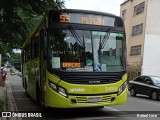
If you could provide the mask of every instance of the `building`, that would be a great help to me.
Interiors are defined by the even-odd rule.
[[[159,51],[160,45],[160,15],[158,11],[160,11],[160,0],[124,0],[124,1],[120,6],[121,17],[124,19],[125,27],[126,31],[127,47],[127,62],[128,66],[132,67],[136,67],[139,68],[142,74],[151,74],[152,71],[149,71],[149,69],[153,69],[152,65],[156,65],[158,67],[157,65],[160,61],[160,49]],[[154,74],[156,70],[153,70]],[[159,69],[160,71],[160,66]]]

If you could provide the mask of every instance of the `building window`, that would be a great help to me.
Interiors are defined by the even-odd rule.
[[[141,3],[134,7],[134,16],[144,12],[144,10],[145,2],[144,2],[142,3]]]
[[[133,36],[137,35],[142,34],[143,30],[143,23],[141,23],[141,24],[133,26],[132,29],[132,36]]]
[[[122,17],[124,21],[126,18],[126,10],[123,10],[122,13]]]
[[[131,46],[131,50],[130,54],[131,56],[136,55],[141,55],[141,45],[136,45],[138,46]]]

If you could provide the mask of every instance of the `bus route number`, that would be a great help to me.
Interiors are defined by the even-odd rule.
[[[70,16],[68,15],[61,14],[60,17],[60,22],[70,22]]]

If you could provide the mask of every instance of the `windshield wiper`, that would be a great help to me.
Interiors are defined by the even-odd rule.
[[[74,26],[69,26],[69,29],[75,39],[79,44],[80,45],[84,47],[84,43],[81,39],[78,34],[73,27]]]
[[[106,60],[102,54],[101,55],[101,51],[105,46],[109,38],[110,34],[112,30],[110,27],[106,32],[104,36],[102,42],[101,39],[102,39],[100,35],[100,39],[98,52],[101,58],[105,60],[106,62]],[[100,58],[100,62],[101,64],[101,60]]]
[[[101,49],[103,49],[107,42],[109,38],[110,34],[112,30],[110,27],[107,32],[106,30],[106,32],[104,36],[102,42],[100,37],[100,46],[99,46],[101,51]]]

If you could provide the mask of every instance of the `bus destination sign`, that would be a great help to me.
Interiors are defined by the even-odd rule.
[[[71,23],[84,24],[97,25],[110,26],[114,26],[115,22],[115,17],[110,16],[98,15],[93,14],[79,13],[61,13],[57,16],[59,16],[59,19],[55,19],[54,15],[53,14],[52,18],[54,22],[57,21],[55,22],[66,23]]]

